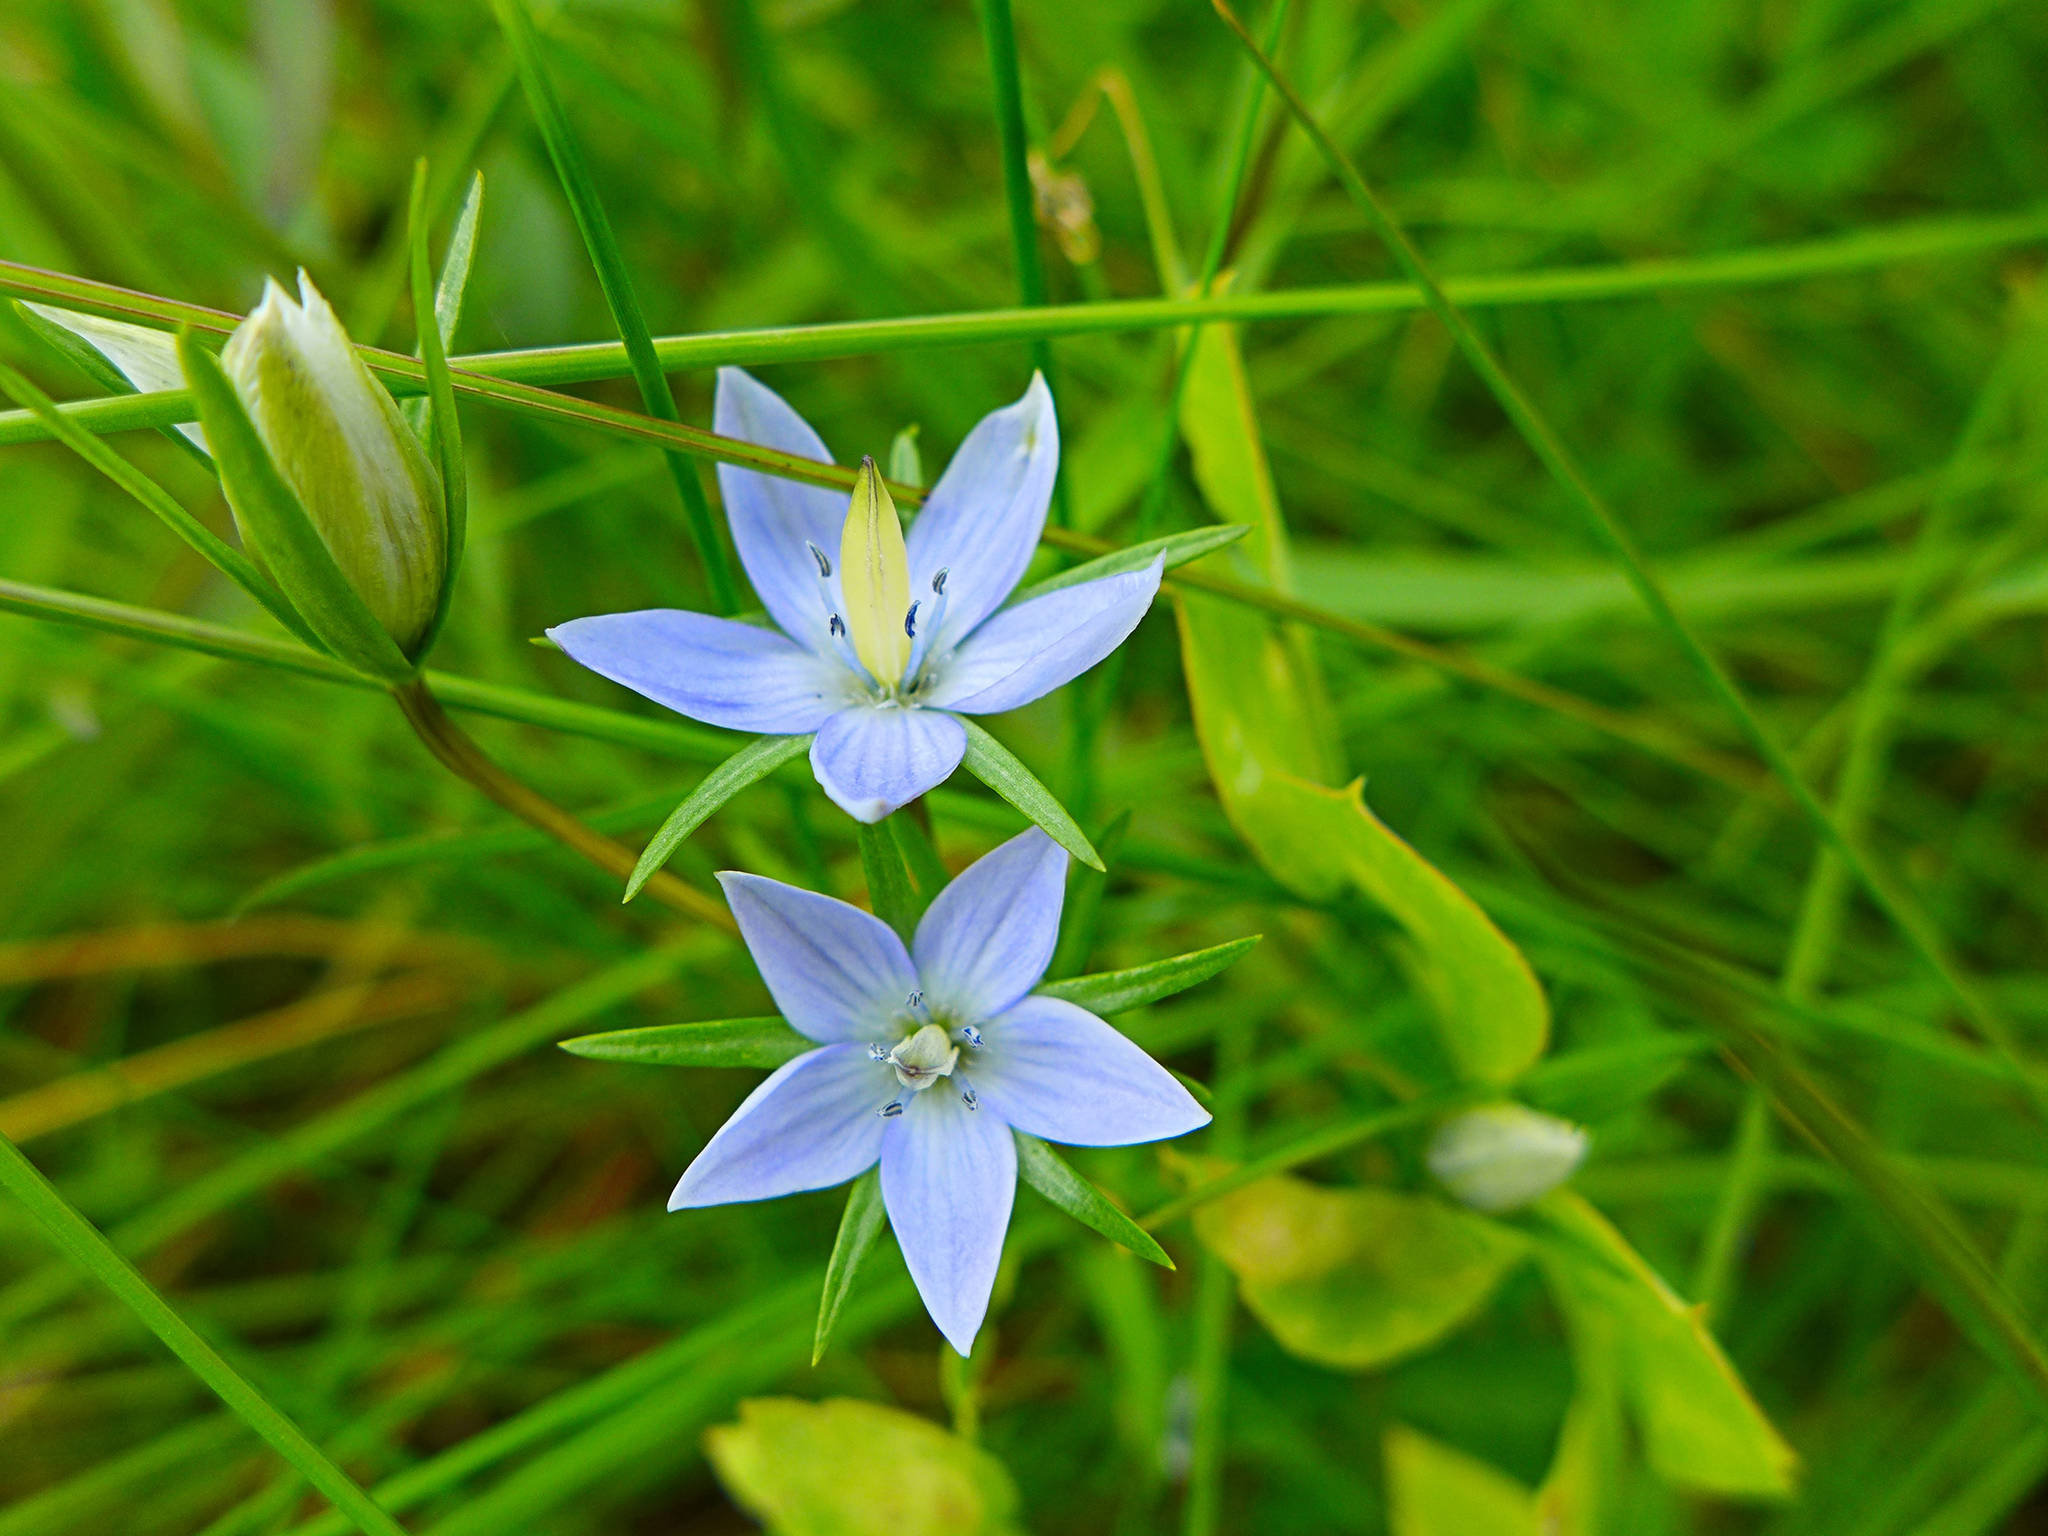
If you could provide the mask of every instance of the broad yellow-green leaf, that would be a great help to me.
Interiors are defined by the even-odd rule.
[[[1234,325],[1216,324],[1200,328],[1181,403],[1180,428],[1189,449],[1194,479],[1205,501],[1221,521],[1246,524],[1254,530],[1246,542],[1250,558],[1270,584],[1283,591],[1293,590],[1286,528],[1259,429]]]
[[[1637,1423],[1648,1462],[1666,1480],[1705,1492],[1738,1497],[1780,1498],[1792,1492],[1797,1458],[1760,1409],[1704,1325],[1698,1309],[1686,1305],[1599,1212],[1575,1194],[1559,1190],[1534,1208],[1543,1234],[1539,1256],[1574,1332],[1580,1360],[1610,1362]]]
[[[1497,1084],[1509,1083],[1541,1055],[1548,1040],[1549,1010],[1543,991],[1520,952],[1466,894],[1370,813],[1358,782],[1339,790],[1310,781],[1297,765],[1312,755],[1306,717],[1288,704],[1291,662],[1281,636],[1256,613],[1186,593],[1178,599],[1184,665],[1197,731],[1216,789],[1234,826],[1275,878],[1310,899],[1329,900],[1355,888],[1394,917],[1409,937],[1411,970],[1433,1006],[1445,1046],[1462,1078]]]
[[[1431,1199],[1371,1188],[1329,1188],[1278,1176],[1209,1202],[1194,1215],[1197,1234],[1236,1274],[1245,1304],[1289,1351],[1321,1364],[1354,1370],[1378,1367],[1431,1346],[1468,1318],[1526,1252],[1526,1241],[1511,1229]]]
[[[705,1449],[730,1497],[776,1536],[1005,1536],[1014,1531],[1015,1490],[1005,1469],[992,1457],[928,1420],[875,1403],[848,1399],[809,1402],[791,1398],[743,1400],[738,1422],[708,1430]]]
[[[1393,1536],[1545,1536],[1552,1535],[1541,1519],[1536,1496],[1509,1476],[1484,1461],[1397,1424],[1387,1431],[1383,1444],[1388,1506],[1388,1527]]]

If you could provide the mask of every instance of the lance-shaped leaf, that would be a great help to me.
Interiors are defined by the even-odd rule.
[[[12,307],[31,332],[110,394],[185,392],[185,380],[177,358],[175,338],[168,332],[48,305],[16,300]],[[211,467],[202,430],[192,421],[158,428],[166,438]]]
[[[363,673],[392,683],[408,680],[415,670],[342,572],[296,494],[283,479],[218,361],[187,330],[178,336],[179,355],[227,493],[246,539],[311,629],[335,656]]]
[[[1262,935],[1251,935],[1209,948],[1123,970],[1088,974],[1045,983],[1037,989],[1039,995],[1061,998],[1104,1017],[1163,1000],[1220,974],[1262,940]]]
[[[455,587],[466,530],[467,501],[466,474],[459,420],[446,349],[459,313],[461,288],[466,282],[482,179],[476,178],[462,215],[469,223],[466,237],[459,222],[456,247],[452,249],[439,286],[430,284],[426,204],[427,162],[417,160],[409,202],[411,292],[418,323],[418,349],[427,381],[424,439],[442,480],[446,558],[434,615],[419,649],[423,655],[445,623]],[[422,423],[411,421],[417,432]]]
[[[1131,545],[1074,566],[1016,592],[1010,600],[1010,606],[1087,581],[1146,569],[1158,559],[1168,571],[1242,540],[1251,530],[1246,524],[1224,524],[1189,530]]]
[[[1101,858],[1070,813],[1019,759],[970,717],[960,717],[966,731],[967,744],[962,761],[967,770],[1035,824],[1063,848],[1090,868],[1104,869]]]
[[[708,773],[667,818],[643,850],[628,881],[623,899],[630,902],[700,824],[734,796],[774,771],[784,763],[807,752],[814,737],[807,735],[758,737]]]
[[[886,1212],[881,1190],[879,1164],[861,1175],[851,1186],[824,1279],[814,1339],[812,1362],[814,1368],[821,1360],[857,1272],[884,1223]]]
[[[1073,1169],[1048,1143],[1021,1131],[1015,1131],[1019,1174],[1028,1185],[1076,1220],[1150,1262],[1169,1269],[1177,1267],[1156,1240],[1088,1180]]]
[[[780,1016],[764,1016],[645,1027],[596,1033],[559,1042],[560,1048],[578,1056],[643,1064],[697,1067],[739,1067],[772,1069],[817,1048],[817,1043],[798,1033]]]

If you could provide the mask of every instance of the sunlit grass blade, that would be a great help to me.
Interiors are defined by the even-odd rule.
[[[138,335],[115,329],[125,323],[13,299],[11,309],[31,334],[110,394],[132,396],[145,391],[123,371],[123,366],[134,370],[155,388],[178,388],[182,375],[177,363],[174,336],[161,331]],[[211,469],[211,460],[198,436],[197,424],[185,423],[158,430],[190,457]],[[62,436],[55,423],[36,415],[55,435]],[[118,336],[123,352],[114,353],[114,336]]]
[[[1148,1261],[1168,1269],[1177,1267],[1157,1241],[1088,1180],[1081,1176],[1046,1142],[1021,1131],[1015,1131],[1019,1175],[1023,1181],[1074,1219]]]
[[[1009,601],[1013,605],[1089,580],[1144,569],[1158,558],[1168,571],[1238,542],[1251,530],[1244,524],[1225,524],[1185,531],[1127,546],[1083,562],[1016,592]]]
[[[642,851],[627,884],[623,899],[631,902],[654,872],[663,867],[675,852],[703,822],[736,795],[809,749],[811,735],[793,736],[763,736],[755,739],[716,767],[677,805]]]
[[[430,647],[445,622],[458,577],[467,523],[467,482],[460,423],[450,377],[442,315],[445,300],[450,330],[459,312],[462,287],[466,281],[481,179],[477,180],[463,212],[469,223],[468,244],[461,249],[459,264],[452,248],[438,288],[431,279],[426,210],[427,164],[423,158],[415,163],[408,210],[410,237],[409,261],[411,292],[418,328],[418,347],[428,386],[425,441],[442,481],[445,520],[446,564],[434,614],[420,650]],[[452,292],[443,294],[452,277]]]
[[[559,1042],[560,1049],[574,1055],[597,1059],[666,1066],[775,1068],[817,1047],[817,1043],[797,1032],[778,1015],[633,1028],[578,1037]]]
[[[852,1183],[824,1278],[810,1361],[814,1367],[821,1361],[860,1266],[880,1232],[886,1216],[878,1165],[863,1174]]]
[[[368,1536],[404,1536],[404,1529],[329,1459],[314,1442],[218,1353],[42,1175],[11,1141],[0,1136],[0,1182],[31,1212],[53,1243],[125,1305],[235,1413]]]
[[[1061,998],[1105,1017],[1166,999],[1220,974],[1259,943],[1263,935],[1251,935],[1206,949],[1119,971],[1085,974],[1046,983],[1036,989],[1039,995]]]
[[[665,421],[680,421],[674,396],[653,345],[637,293],[603,205],[548,74],[525,0],[493,0],[493,5],[511,49],[525,94],[569,202],[619,333],[633,375],[649,414]],[[684,456],[671,452],[668,461],[717,611],[729,614],[737,605],[737,589],[696,469]]]
[[[1103,870],[1103,862],[1074,818],[1024,764],[973,719],[962,717],[967,733],[967,748],[961,764],[973,775],[1033,822],[1076,858],[1093,869]]]

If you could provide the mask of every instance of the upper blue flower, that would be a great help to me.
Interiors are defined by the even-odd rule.
[[[1171,1074],[1101,1018],[1068,1001],[1032,994],[1052,957],[1058,933],[1068,855],[1034,828],[1005,843],[964,871],[933,900],[907,948],[894,930],[859,907],[747,873],[719,877],[747,946],[785,1019],[820,1046],[781,1066],[746,1099],[688,1167],[669,1200],[669,1210],[757,1200],[844,1183],[880,1162],[883,1201],[908,1269],[935,1324],[964,1356],[984,1318],[1010,1216],[1018,1163],[1012,1128],[1049,1140],[1087,1146],[1122,1145],[1179,1136],[1211,1118]]]
[[[831,798],[858,820],[874,822],[944,781],[963,759],[967,732],[956,714],[1001,713],[1035,700],[1097,664],[1131,633],[1156,596],[1163,565],[1082,582],[1003,609],[1031,559],[1042,531],[1058,462],[1058,429],[1050,391],[1037,374],[1021,400],[986,417],[970,432],[905,535],[885,486],[866,461],[850,507],[839,492],[721,463],[717,472],[738,557],[777,629],[680,610],[649,610],[573,620],[547,632],[575,661],[684,715],[717,727],[770,734],[817,734],[810,755],[817,780]],[[818,462],[833,463],[821,439],[783,399],[742,370],[724,367],[717,376],[715,431]]]

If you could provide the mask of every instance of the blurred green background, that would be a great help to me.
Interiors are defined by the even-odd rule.
[[[1315,607],[1277,654],[1319,715],[1325,783],[1363,773],[1373,812],[1486,908],[1534,966],[1556,1018],[1551,1053],[1521,1096],[1590,1127],[1593,1153],[1574,1185],[1701,1314],[1801,1465],[1788,1497],[1672,1463],[1639,1399],[1559,1531],[2014,1534],[2048,1527],[2048,1409],[2025,1364],[2048,1245],[2042,613],[2048,606],[2048,337],[2037,287],[2048,222],[2048,11],[2002,0],[1294,1],[1280,62],[1442,272],[1467,277],[1481,331],[1581,458],[1777,740],[1943,938],[1984,1007],[1975,1017],[1816,839],[1450,343],[1412,298],[1309,297],[1226,333],[1176,416],[1177,333],[1132,325],[1052,341],[1070,523],[1109,540],[1254,517],[1262,552],[1209,564]],[[765,993],[738,947],[618,891],[445,776],[375,694],[18,614],[0,615],[0,1125],[204,1335],[411,1529],[438,1533],[740,1531],[750,1507],[794,1531],[1509,1531],[1605,1369],[1636,1371],[1622,1311],[1571,1316],[1539,1265],[1509,1265],[1459,1303],[1423,1268],[1385,1273],[1457,1314],[1369,1369],[1337,1364],[1232,1295],[1252,1237],[1169,1221],[1174,1273],[1145,1268],[1023,1192],[990,1328],[970,1367],[949,1366],[887,1243],[861,1276],[823,1365],[807,1364],[838,1196],[664,1216],[666,1188],[756,1078],[572,1060],[550,1042],[590,1030],[760,1012]],[[430,160],[438,241],[473,168],[487,183],[460,353],[617,336],[489,7],[432,0],[6,0],[0,7],[0,258],[234,311],[303,264],[361,342],[410,350],[405,201],[415,156]],[[545,57],[658,335],[993,309],[1020,297],[981,16],[966,0],[592,0],[538,8]],[[1113,669],[996,727],[1098,834],[1129,811],[1106,886],[1077,884],[1069,968],[1118,967],[1262,932],[1261,947],[1220,980],[1120,1024],[1228,1100],[1226,1134],[1075,1158],[1132,1210],[1156,1210],[1222,1158],[1296,1148],[1446,1079],[1408,939],[1366,889],[1307,891],[1212,788],[1167,600]],[[1252,76],[1229,32],[1196,0],[1016,0],[1015,26],[1049,297],[1079,304],[1186,292],[1215,248],[1236,294],[1389,282],[1398,271],[1297,127],[1264,99],[1236,206],[1225,204]],[[0,1201],[0,1534],[347,1529],[11,1202]],[[566,617],[706,600],[673,485],[653,448],[468,402],[472,540],[437,668],[655,721],[654,711],[526,639]],[[9,439],[0,456],[0,578],[261,629],[234,589],[62,447]],[[929,480],[976,418],[1020,393],[1036,354],[1020,341],[936,348],[902,344],[762,369],[849,463],[915,423]],[[471,718],[498,759],[635,846],[734,741],[666,718],[638,742]],[[851,826],[798,771],[736,799],[672,866],[695,885],[735,865],[862,900]],[[1414,1124],[1295,1168],[1436,1208]],[[939,849],[955,869],[1022,823],[965,778],[929,799]],[[160,437],[109,438],[219,531],[230,525],[212,477]],[[62,399],[100,393],[7,323],[0,351]],[[738,1404],[772,1396],[866,1400],[961,1432],[931,1439],[900,1419]],[[1370,1219],[1328,1305],[1367,1309],[1380,1260]],[[709,424],[711,371],[673,376],[684,420]],[[575,392],[638,411],[626,378]],[[796,1465],[831,1473],[794,1513]]]

